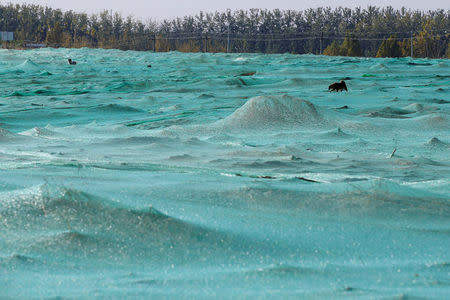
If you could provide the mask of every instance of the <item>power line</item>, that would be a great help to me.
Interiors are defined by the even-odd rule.
[[[177,41],[184,41],[195,40],[199,43],[204,52],[208,52],[208,42],[220,41],[221,44],[226,44],[226,49],[227,53],[230,52],[230,42],[266,42],[270,43],[277,42],[292,42],[310,40],[317,40],[320,42],[319,53],[322,54],[323,39],[324,40],[332,41],[350,39],[364,42],[365,41],[371,42],[372,41],[378,42],[387,40],[386,36],[382,38],[361,37],[357,37],[351,34],[347,35],[346,37],[342,36],[325,36],[321,33],[320,35],[310,36],[305,36],[289,37],[289,35],[279,35],[249,36],[235,35],[233,36],[229,34],[226,36],[211,34],[204,34],[185,36],[175,36],[171,35],[167,36],[159,35],[160,36],[153,35],[154,47],[153,47],[156,52],[156,40]],[[401,42],[410,41],[411,45],[411,57],[413,57],[414,49],[414,41],[418,41],[423,40],[427,43],[431,40],[441,41],[442,35],[413,36],[413,32],[409,32],[410,37],[395,38],[396,41]],[[444,41],[450,37],[450,36],[447,32],[444,37]]]
[[[284,32],[268,33],[261,33],[257,32],[253,33],[250,32],[246,33],[234,33],[235,36],[239,35],[243,37],[254,36],[270,36],[274,35],[295,36],[315,36],[320,35],[323,31],[317,31],[312,31],[294,32],[290,32],[282,33]],[[189,32],[160,32],[159,34],[175,35],[180,36],[186,35],[190,36],[193,34],[206,34],[209,36],[226,36],[230,33],[224,32],[204,31],[198,28],[197,33]],[[355,36],[370,35],[390,35],[397,34],[410,35],[411,31],[373,31],[363,32],[347,31],[351,34]],[[450,28],[446,29],[426,30],[430,33],[441,34],[445,35],[450,33]],[[344,37],[348,34],[345,32],[333,31],[333,36],[340,36]],[[419,31],[413,31],[413,33],[417,33]]]
[[[383,41],[387,39],[386,37],[380,38],[363,38],[350,35],[348,36],[322,36],[322,35],[303,37],[275,37],[271,36],[264,38],[259,38],[250,36],[244,37],[246,36],[221,36],[201,34],[202,35],[181,36],[165,36],[161,35],[151,39],[162,40],[202,40],[206,38],[209,40],[243,41],[262,42],[266,41],[271,42],[294,41],[322,39],[331,40],[344,40],[348,38],[361,41]],[[424,39],[428,40],[441,38],[443,36],[437,35],[427,36],[412,36],[412,39],[418,40],[420,39]],[[411,39],[411,37],[406,37],[402,38],[396,38],[396,40],[402,41]]]

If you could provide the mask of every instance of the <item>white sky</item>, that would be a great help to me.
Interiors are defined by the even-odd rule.
[[[450,9],[450,0],[390,0],[382,0],[378,1],[368,0],[358,0],[356,1],[346,0],[337,1],[329,0],[223,0],[219,1],[215,0],[187,0],[183,1],[179,0],[24,0],[0,0],[1,4],[14,3],[22,3],[37,4],[54,8],[59,8],[63,10],[73,10],[78,12],[97,13],[105,9],[116,11],[121,13],[124,17],[130,15],[142,21],[153,20],[171,19],[175,17],[179,17],[196,14],[200,11],[209,12],[252,8],[281,9],[288,9],[303,10],[310,8],[329,6],[334,8],[339,6],[353,8],[359,6],[363,8],[372,5],[381,7],[390,5],[395,8],[399,8],[403,7],[422,10],[426,11],[440,8],[446,10]]]

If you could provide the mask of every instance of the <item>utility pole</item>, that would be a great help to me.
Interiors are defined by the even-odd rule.
[[[207,33],[205,33],[205,52],[208,52],[208,40]]]
[[[156,33],[154,33],[153,38],[153,51],[156,52]]]
[[[413,33],[411,30],[411,46],[410,44],[411,50],[411,58],[413,58]]]
[[[322,55],[322,43],[323,35],[323,31],[321,32],[320,43],[320,50],[319,54]]]
[[[231,52],[230,51],[230,25],[228,22],[228,27],[227,42],[227,53]]]

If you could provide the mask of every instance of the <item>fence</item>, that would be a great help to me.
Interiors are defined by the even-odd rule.
[[[120,37],[110,41],[108,37],[77,36],[85,39],[85,43],[81,44],[75,41],[55,43],[45,43],[49,47],[91,47],[114,48],[126,50],[149,50],[157,52],[175,51],[188,52],[218,52],[233,53],[249,52],[266,53],[323,54],[325,49],[333,42],[341,42],[347,38],[357,41],[361,49],[361,56],[376,56],[380,45],[391,36],[395,36],[396,40],[402,44],[402,55],[414,57],[447,57],[450,53],[448,46],[450,39],[450,30],[443,30],[417,34],[412,32],[372,32],[365,35],[350,33],[345,35],[341,33],[328,33],[318,32],[298,33],[248,34],[232,34],[227,32],[219,33],[179,33],[167,32],[134,34],[125,39]],[[22,47],[41,47],[45,45],[38,41],[23,41]]]
[[[449,31],[433,32],[433,34],[418,36],[412,32],[371,33],[369,36],[343,35],[325,35],[322,33],[317,33],[308,35],[296,34],[267,34],[231,35],[228,33],[206,33],[200,34],[184,33],[168,33],[154,34],[150,38],[149,49],[157,52],[164,51],[209,52],[251,52],[274,53],[295,53],[302,54],[306,53],[319,54],[323,54],[323,50],[334,41],[342,41],[349,37],[353,40],[357,40],[360,44],[365,56],[374,56],[382,42],[386,40],[392,35],[396,35],[396,41],[401,42],[408,42],[408,51],[413,58],[415,44],[423,43],[426,49],[433,43],[438,43],[440,48],[433,56],[440,57],[444,56],[449,40]]]

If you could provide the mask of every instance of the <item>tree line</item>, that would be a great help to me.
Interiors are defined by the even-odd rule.
[[[328,7],[302,10],[304,11],[254,9],[207,13],[201,12],[194,16],[187,16],[159,22],[149,21],[145,23],[130,16],[124,17],[119,13],[106,10],[98,14],[79,13],[30,4],[15,5],[11,4],[0,5],[0,31],[13,31],[16,39],[3,45],[9,47],[20,47],[30,43],[43,43],[51,47],[74,47],[113,48],[125,50],[178,51],[191,52],[249,52],[272,53],[307,53],[331,55],[392,57],[409,56],[413,47],[414,57],[450,57],[450,10],[437,9],[425,12],[403,8],[397,10],[390,7],[381,8],[373,6],[352,9],[339,7],[334,9]]]

